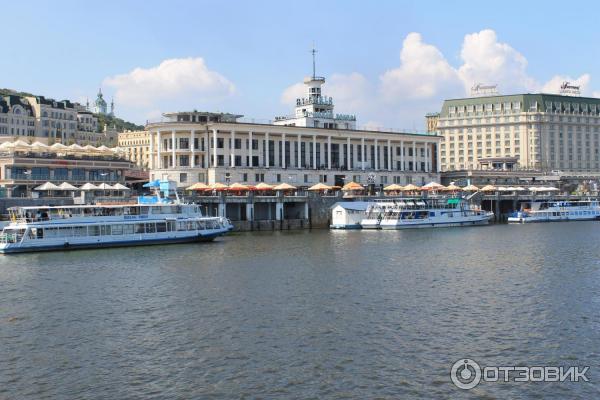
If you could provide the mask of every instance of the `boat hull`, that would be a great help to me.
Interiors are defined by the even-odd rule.
[[[561,222],[584,221],[595,221],[600,220],[599,216],[582,217],[584,216],[578,217],[572,216],[574,217],[550,217],[546,218],[538,217],[508,217],[507,222],[511,224],[533,223],[554,222]]]
[[[163,237],[130,239],[109,241],[83,241],[79,242],[71,241],[64,241],[61,243],[43,244],[13,243],[0,245],[0,254],[7,254],[37,252],[57,251],[91,249],[117,247],[126,247],[165,244],[172,244],[196,242],[209,242],[220,236],[225,235],[230,229],[222,229],[209,232],[177,237]]]
[[[383,230],[394,230],[409,229],[428,228],[451,227],[455,227],[478,226],[485,225],[489,224],[489,217],[484,219],[476,220],[469,220],[457,222],[427,222],[411,223],[389,224],[382,223],[379,227]]]

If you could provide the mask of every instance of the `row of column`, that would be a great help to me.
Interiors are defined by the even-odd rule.
[[[204,134],[204,141],[206,148],[203,168],[218,167],[218,131],[213,128],[211,138],[206,130]],[[367,161],[365,138],[361,138],[361,159],[359,163],[357,153],[352,161],[351,152],[351,138],[346,138],[347,150],[340,160],[346,159],[346,167],[348,168],[352,165],[361,165],[358,169],[365,170]],[[375,148],[374,157],[375,170],[394,170],[392,163],[394,151],[398,146],[393,147],[390,139],[384,142],[387,146],[387,166],[380,167],[379,158],[383,149],[379,144],[379,139],[373,139]],[[154,161],[154,141],[152,136],[150,142],[150,169],[165,168],[162,161],[162,132],[157,130],[157,151],[158,167]],[[264,135],[263,152],[257,149],[259,157],[264,154],[262,165],[269,169],[270,150],[269,146],[270,136],[267,131]],[[235,166],[236,151],[235,146],[236,132],[231,130],[230,135],[231,142],[229,148],[229,166]],[[195,148],[196,130],[191,130],[189,148],[191,153],[190,162],[190,167],[195,167]],[[254,167],[253,162],[254,151],[253,146],[253,131],[248,132],[248,167]],[[281,159],[281,168],[287,168],[285,155],[286,133],[281,133],[281,145],[278,152],[283,152]],[[431,143],[425,142],[426,173],[431,171]],[[297,141],[296,168],[301,168],[302,151],[301,151],[302,135],[297,135]],[[327,169],[332,169],[332,159],[331,155],[332,141],[331,136],[327,136]],[[313,169],[317,169],[317,144],[317,135],[312,135]],[[171,131],[171,154],[174,165],[176,162],[176,136],[175,131]],[[411,156],[405,156],[405,150],[404,142],[402,139],[399,146],[402,150],[400,154],[400,171],[405,171],[405,158]],[[412,141],[412,157],[413,171],[417,171],[417,150],[416,141]],[[436,148],[437,172],[440,172],[439,144]],[[304,154],[309,154],[308,145]],[[289,151],[291,157],[294,151]],[[338,143],[342,149],[342,143]]]

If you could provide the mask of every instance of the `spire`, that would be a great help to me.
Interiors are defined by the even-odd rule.
[[[313,69],[313,73],[312,77],[315,78],[316,76],[316,55],[317,51],[313,41],[313,47],[311,51],[312,55]]]

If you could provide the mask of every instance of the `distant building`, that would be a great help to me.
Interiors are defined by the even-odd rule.
[[[150,154],[149,148],[150,140],[150,135],[148,131],[126,131],[118,134],[118,146],[121,148],[126,150],[126,157],[144,170],[149,168]]]
[[[544,94],[519,94],[515,95],[499,95],[447,100],[443,104],[436,130],[443,138],[440,147],[440,160],[443,171],[478,169],[522,169],[600,172],[600,99],[575,96]]]
[[[0,136],[26,136],[31,137],[35,136],[36,128],[36,119],[32,108],[28,102],[21,97],[10,95],[8,96],[0,96]]]
[[[440,114],[438,113],[429,113],[427,114],[426,115],[426,132],[432,134],[436,134],[438,130],[437,128]]]
[[[117,140],[117,133],[114,128],[106,127],[100,131],[98,124],[98,118],[85,106],[65,100],[58,101],[40,96],[27,96],[8,95],[0,97],[0,142],[8,139],[12,140],[18,138],[31,138],[25,140],[36,140],[46,143],[60,142],[66,144],[77,143],[83,145],[89,144],[96,145],[116,146]]]

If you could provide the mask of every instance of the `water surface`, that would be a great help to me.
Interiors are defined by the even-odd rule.
[[[599,372],[600,328],[600,224],[596,222],[565,223],[394,231],[303,231],[236,234],[211,243],[32,254],[0,257],[0,399],[38,399],[265,398],[363,399],[372,398],[600,398]],[[448,378],[452,363],[467,356],[485,365],[590,365],[590,383],[483,383],[467,393],[454,387]]]

